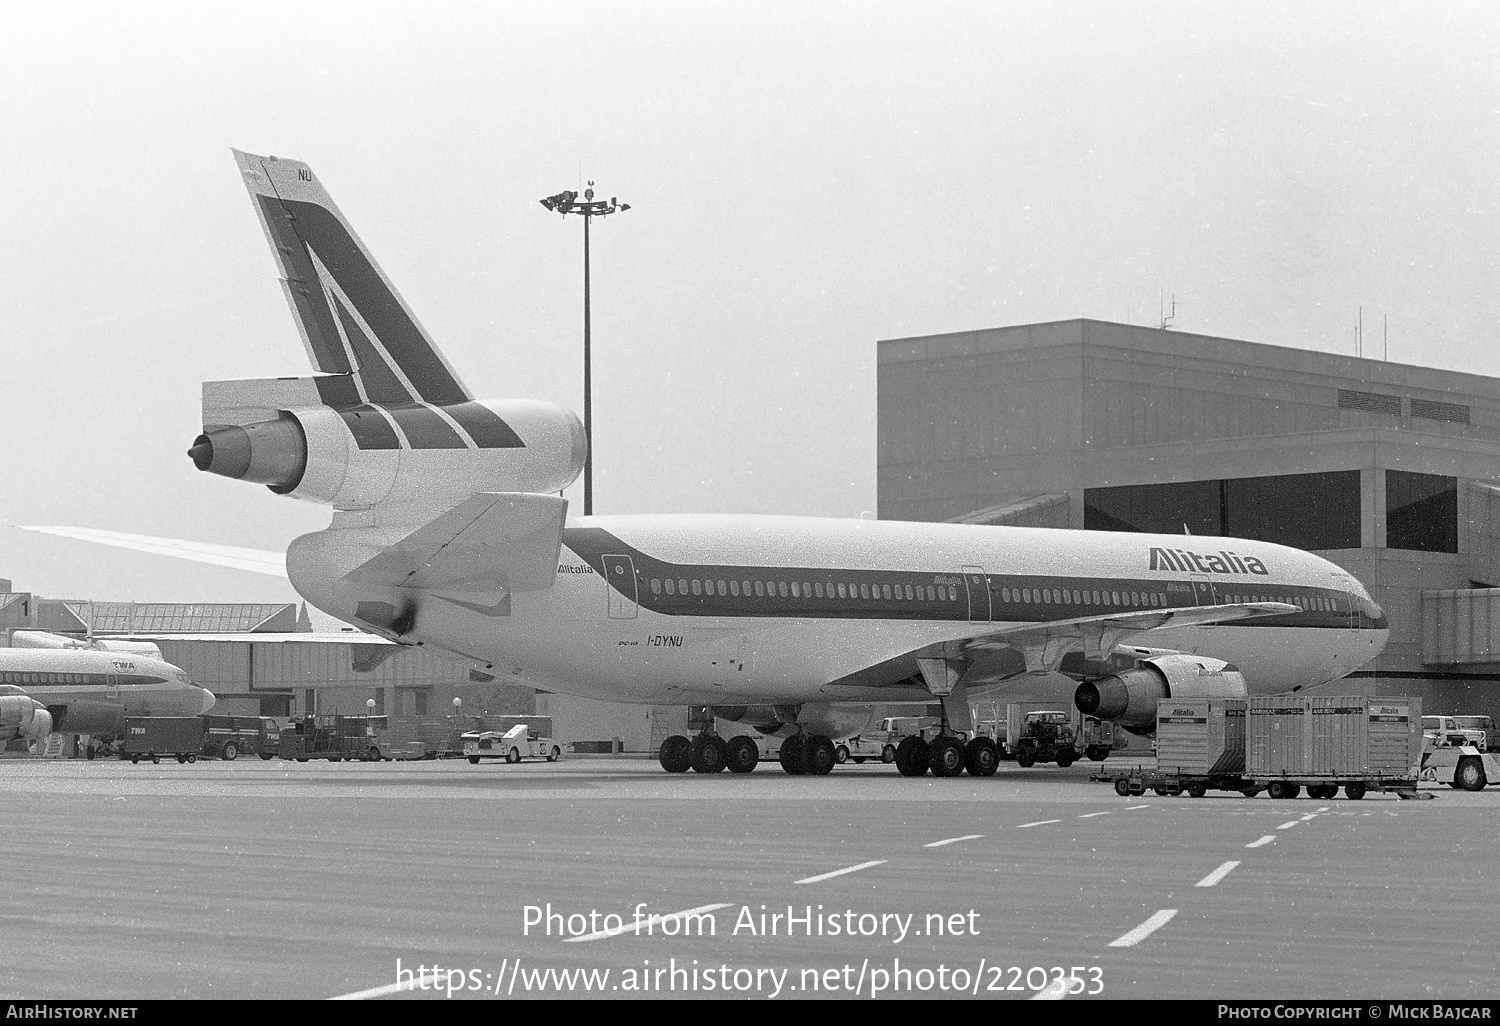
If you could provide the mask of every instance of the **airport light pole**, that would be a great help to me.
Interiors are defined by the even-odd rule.
[[[591,412],[591,328],[590,305],[590,224],[593,217],[601,217],[631,209],[629,204],[621,203],[613,196],[607,201],[594,199],[593,181],[591,179],[581,201],[576,192],[566,191],[541,199],[540,203],[547,209],[565,216],[571,212],[583,215],[584,268],[584,375],[583,380],[584,426],[588,446],[584,471],[584,516],[592,515],[592,458],[593,454]]]

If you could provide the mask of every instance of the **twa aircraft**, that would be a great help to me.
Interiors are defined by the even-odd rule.
[[[42,739],[50,732],[107,736],[122,734],[126,716],[196,716],[208,711],[217,701],[212,693],[192,681],[182,669],[164,661],[155,645],[110,639],[84,643],[43,631],[13,631],[9,648],[0,648],[0,740],[19,738]]]
[[[940,736],[903,740],[896,762],[904,775],[993,775],[999,751],[972,728],[970,698],[986,692],[1022,696],[1040,681],[1072,678],[1081,711],[1150,731],[1158,698],[1280,693],[1337,679],[1376,657],[1387,639],[1387,619],[1359,582],[1331,562],[1292,548],[1243,539],[769,516],[641,515],[570,518],[560,492],[580,474],[587,440],[575,414],[547,402],[480,399],[459,379],[306,163],[235,152],[238,165],[281,271],[283,287],[316,374],[310,377],[208,382],[203,385],[203,431],[188,452],[199,469],[333,508],[331,526],[292,542],[284,572],[309,603],[396,643],[444,653],[481,672],[552,691],[624,703],[712,706],[717,716],[782,735],[781,764],[789,774],[826,774],[835,762],[833,739],[867,728],[873,703],[941,700],[945,718]],[[659,754],[667,771],[751,771],[760,755],[751,737],[667,738]]]

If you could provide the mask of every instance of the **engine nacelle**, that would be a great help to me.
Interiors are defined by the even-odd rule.
[[[249,424],[207,425],[188,453],[199,470],[267,486],[274,492],[342,509],[366,508],[387,501],[419,501],[431,505],[449,505],[471,494],[484,491],[556,493],[572,483],[582,471],[588,445],[580,420],[569,410],[543,401],[471,401],[449,407],[409,404],[399,407],[311,407],[278,410],[275,418]]]
[[[50,713],[41,703],[25,695],[8,694],[0,696],[0,741],[21,738],[42,740],[52,731],[53,722]]]
[[[1140,660],[1135,668],[1080,684],[1075,693],[1074,704],[1082,714],[1116,722],[1134,733],[1152,733],[1155,729],[1158,701],[1167,698],[1189,699],[1210,697],[1245,698],[1247,693],[1244,677],[1234,665],[1212,658],[1174,653]]]

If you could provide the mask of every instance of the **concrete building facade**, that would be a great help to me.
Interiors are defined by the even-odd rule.
[[[883,519],[1223,534],[1280,542],[1317,552],[1354,573],[1388,612],[1393,635],[1382,657],[1353,680],[1327,686],[1359,693],[1421,694],[1431,711],[1500,714],[1500,539],[1500,379],[1151,328],[1082,319],[881,341],[878,346],[878,510]]]

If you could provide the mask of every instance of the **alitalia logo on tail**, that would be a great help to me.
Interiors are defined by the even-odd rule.
[[[1252,556],[1243,556],[1222,550],[1217,553],[1202,554],[1183,549],[1170,549],[1163,547],[1151,547],[1149,570],[1169,570],[1181,572],[1195,572],[1229,574],[1248,574],[1268,576],[1269,572],[1261,560]]]

